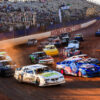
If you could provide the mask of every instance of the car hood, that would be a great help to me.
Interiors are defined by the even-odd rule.
[[[51,72],[47,72],[40,74],[39,75],[46,79],[50,79],[49,78],[51,79],[53,78],[57,78],[61,76],[62,76],[62,74],[58,72],[54,71],[49,71]]]
[[[50,61],[54,59],[51,58],[43,58],[45,59],[40,59],[40,61]]]

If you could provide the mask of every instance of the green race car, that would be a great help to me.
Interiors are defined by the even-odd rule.
[[[54,59],[50,56],[46,55],[46,53],[44,52],[35,52],[30,55],[29,56],[30,59],[32,63],[46,64],[53,64],[54,63]]]

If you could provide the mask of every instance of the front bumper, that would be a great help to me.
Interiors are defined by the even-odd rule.
[[[86,73],[86,76],[89,77],[93,77],[100,76],[100,72],[94,72],[92,73]]]
[[[47,86],[58,85],[66,83],[66,81],[64,79],[63,81],[55,82],[47,82],[43,85],[41,86]]]

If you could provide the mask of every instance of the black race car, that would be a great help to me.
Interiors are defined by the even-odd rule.
[[[29,56],[30,59],[32,63],[46,64],[54,64],[54,59],[50,56],[46,55],[46,53],[44,52],[35,52],[30,55]]]
[[[38,39],[29,39],[27,43],[28,45],[29,46],[36,45],[38,41],[36,40]]]
[[[95,36],[100,36],[100,29],[98,29],[98,30],[95,34]]]
[[[59,35],[61,42],[62,45],[64,45],[68,44],[69,38],[70,38],[69,33],[63,33]]]
[[[0,76],[2,76],[9,77],[14,75],[14,69],[12,67],[5,65],[4,64],[0,62]]]
[[[83,35],[80,33],[79,34],[75,34],[74,39],[80,41],[84,41]]]
[[[52,41],[53,42],[51,43],[57,47],[61,47],[61,41],[59,37],[55,39]]]
[[[50,36],[52,37],[48,37],[47,41],[52,42],[53,40],[58,38],[58,36]]]

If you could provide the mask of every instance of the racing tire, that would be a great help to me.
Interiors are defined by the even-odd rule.
[[[38,62],[38,60],[31,61],[33,60],[30,58],[30,62],[34,64],[37,64]]]
[[[63,69],[60,70],[61,74],[63,74],[64,76],[65,73]]]
[[[82,77],[82,72],[80,70],[78,73],[79,78],[80,77]]]
[[[21,74],[18,76],[18,80],[21,84],[23,82],[23,78]]]
[[[39,86],[40,84],[40,79],[38,77],[36,80],[36,86]]]
[[[34,64],[38,64],[38,60],[37,58],[34,62]]]

